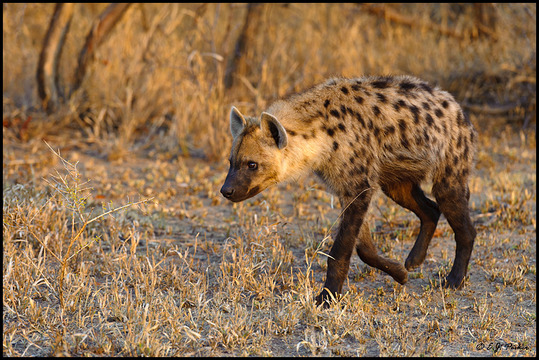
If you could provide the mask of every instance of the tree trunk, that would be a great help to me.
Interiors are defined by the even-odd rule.
[[[258,26],[260,26],[264,5],[259,3],[249,3],[245,17],[242,30],[237,39],[234,52],[230,55],[225,72],[224,84],[226,89],[232,88],[234,78],[237,74],[248,75],[251,70],[245,60],[246,49],[253,45]]]
[[[473,7],[474,21],[475,28],[474,31],[476,36],[481,37],[488,36],[492,37],[496,39],[495,31],[496,27],[497,19],[495,9],[493,5],[488,3],[474,3]]]
[[[83,81],[88,67],[95,54],[95,51],[118,22],[124,14],[131,4],[129,3],[115,3],[108,6],[101,14],[94,24],[86,39],[86,41],[79,55],[78,66],[75,72],[73,88],[71,90],[71,94],[79,88]]]
[[[60,92],[58,69],[62,50],[66,35],[70,25],[73,13],[74,4],[70,3],[56,5],[43,45],[38,62],[37,77],[38,94],[42,102],[43,107],[49,114],[57,108],[59,97],[64,96]]]

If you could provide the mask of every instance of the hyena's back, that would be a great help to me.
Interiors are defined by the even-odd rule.
[[[350,196],[355,194],[356,190],[363,188],[366,180],[371,185],[408,181],[418,184],[427,177],[432,178],[433,182],[446,184],[466,182],[473,159],[475,133],[470,122],[465,118],[459,105],[450,94],[413,77],[401,76],[397,77],[374,77],[351,79],[335,78],[301,93],[275,103],[267,111],[280,119],[289,136],[307,144],[313,139],[326,149],[320,153],[315,171],[337,195]]]

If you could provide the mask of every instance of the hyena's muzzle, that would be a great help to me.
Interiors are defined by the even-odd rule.
[[[231,201],[236,202],[240,202],[252,197],[256,195],[266,188],[256,185],[253,186],[253,182],[251,178],[244,170],[238,169],[231,167],[227,175],[225,182],[220,191],[224,197]]]

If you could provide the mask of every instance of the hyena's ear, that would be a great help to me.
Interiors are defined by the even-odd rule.
[[[273,115],[263,112],[261,116],[261,128],[263,132],[266,136],[271,136],[274,140],[278,148],[282,149],[287,146],[287,135],[286,131],[279,121]]]
[[[230,128],[232,135],[234,139],[239,135],[245,126],[246,122],[243,116],[236,107],[232,106],[230,114]]]

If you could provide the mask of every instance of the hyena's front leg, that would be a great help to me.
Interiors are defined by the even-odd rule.
[[[368,265],[379,269],[385,272],[394,278],[394,279],[401,284],[406,284],[408,277],[408,273],[402,264],[395,260],[389,259],[378,254],[378,250],[372,241],[371,233],[366,221],[362,226],[356,248],[358,254],[362,261]]]
[[[344,211],[338,232],[328,258],[328,263],[327,276],[323,291],[317,296],[316,301],[318,305],[323,303],[326,308],[331,298],[330,293],[334,295],[341,293],[342,287],[347,275],[349,268],[350,259],[372,196],[369,191],[361,196],[349,205],[344,201],[340,201],[343,207],[348,206]]]

